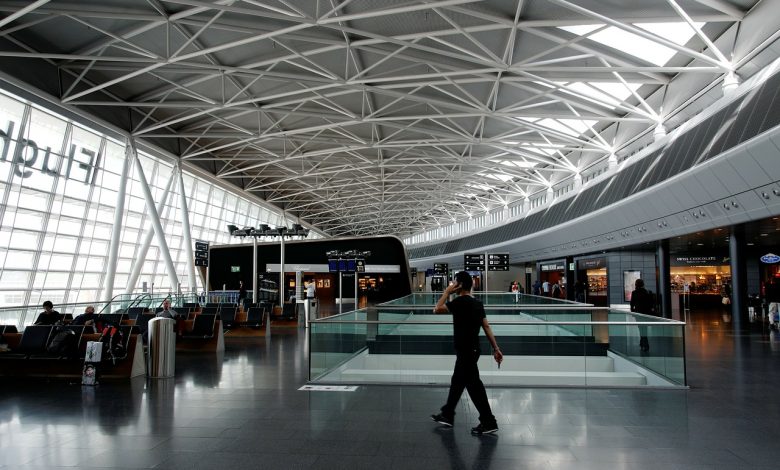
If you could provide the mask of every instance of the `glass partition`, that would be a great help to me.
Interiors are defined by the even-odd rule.
[[[686,386],[685,368],[684,323],[670,320],[603,308],[547,309],[499,308],[487,310],[487,316],[506,359],[499,370],[488,352],[492,350],[482,332],[480,337],[483,357],[480,363],[482,378],[487,385],[506,386],[667,387],[677,388]],[[453,350],[451,317],[446,314],[432,314],[430,305],[388,309],[381,306],[312,321],[310,327],[310,380],[315,383],[340,384],[369,384],[374,383],[448,385],[455,359]]]
[[[576,305],[589,305],[587,304],[582,304],[572,301],[541,296],[517,293],[501,292],[476,292],[471,294],[486,306],[497,305],[504,305],[508,306],[519,305],[538,305],[553,306]],[[378,305],[381,307],[387,307],[423,305],[434,306],[443,293],[439,292],[418,292]]]

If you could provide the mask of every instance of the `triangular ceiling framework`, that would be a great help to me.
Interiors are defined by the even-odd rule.
[[[729,70],[711,46],[718,34],[743,17],[746,6],[720,0],[697,2],[653,1],[604,6],[597,3],[560,0],[506,1],[344,2],[326,7],[324,2],[222,1],[205,4],[181,0],[141,3],[121,0],[86,12],[66,2],[39,2],[5,25],[14,28],[0,55],[49,59],[64,71],[62,101],[78,106],[127,107],[136,111],[134,134],[152,141],[178,140],[184,160],[206,167],[333,235],[380,233],[409,234],[509,204],[567,178],[622,146],[614,140],[616,123],[630,123],[640,131],[655,128],[661,111],[644,102],[648,95],[688,70],[682,66],[667,67],[665,62],[697,64],[691,72],[712,82]],[[628,44],[633,39],[667,54],[661,59],[637,54]],[[83,26],[66,41],[56,37],[75,23]]]

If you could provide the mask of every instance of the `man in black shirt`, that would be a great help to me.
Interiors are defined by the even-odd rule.
[[[40,313],[35,322],[34,325],[54,325],[59,321],[63,320],[63,316],[58,312],[53,309],[53,303],[47,300],[43,304],[44,311]]]
[[[95,321],[97,317],[95,314],[95,310],[94,306],[86,306],[84,313],[79,315],[75,317],[71,323],[71,325],[76,325],[95,326]]]
[[[454,283],[447,287],[434,309],[434,313],[451,313],[453,317],[453,332],[456,361],[447,402],[441,409],[441,413],[432,415],[433,420],[449,427],[453,426],[456,406],[465,388],[479,413],[480,424],[471,430],[473,435],[493,434],[498,431],[496,420],[491,411],[484,385],[480,379],[477,363],[480,354],[479,337],[479,328],[483,329],[493,349],[493,357],[500,367],[503,357],[487,320],[483,304],[471,296],[473,281],[469,273],[461,271],[456,274]],[[449,295],[456,293],[458,297],[448,302]]]

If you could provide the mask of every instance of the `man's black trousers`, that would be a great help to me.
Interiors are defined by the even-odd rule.
[[[479,372],[477,364],[480,354],[476,349],[471,351],[461,352],[456,352],[456,362],[451,381],[447,402],[441,409],[444,416],[450,417],[454,417],[457,404],[465,388],[475,407],[479,413],[479,421],[487,426],[495,423],[495,418],[492,413],[488,400],[485,388],[479,376]]]

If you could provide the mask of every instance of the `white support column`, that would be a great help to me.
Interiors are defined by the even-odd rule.
[[[132,293],[134,289],[139,276],[146,259],[146,255],[151,244],[151,241],[155,231],[154,227],[150,227],[146,232],[143,243],[140,248],[131,272],[126,289],[126,293]],[[161,212],[164,208],[174,181],[175,181],[175,173],[172,174],[167,184],[162,197],[158,204],[157,213]]]
[[[129,141],[126,145],[125,154],[120,182],[117,195],[117,200],[114,217],[113,229],[110,243],[108,263],[104,280],[104,290],[103,298],[104,302],[108,302],[112,299],[115,276],[117,266],[120,241],[120,237],[122,230],[122,224],[126,194],[126,189],[131,164],[133,160],[133,148]]]
[[[176,173],[178,174],[180,201],[182,216],[181,221],[183,225],[183,237],[186,250],[188,274],[190,283],[189,288],[189,292],[197,292],[197,280],[195,272],[193,248],[190,225],[187,200],[183,178],[183,172],[180,165],[177,165]]]

